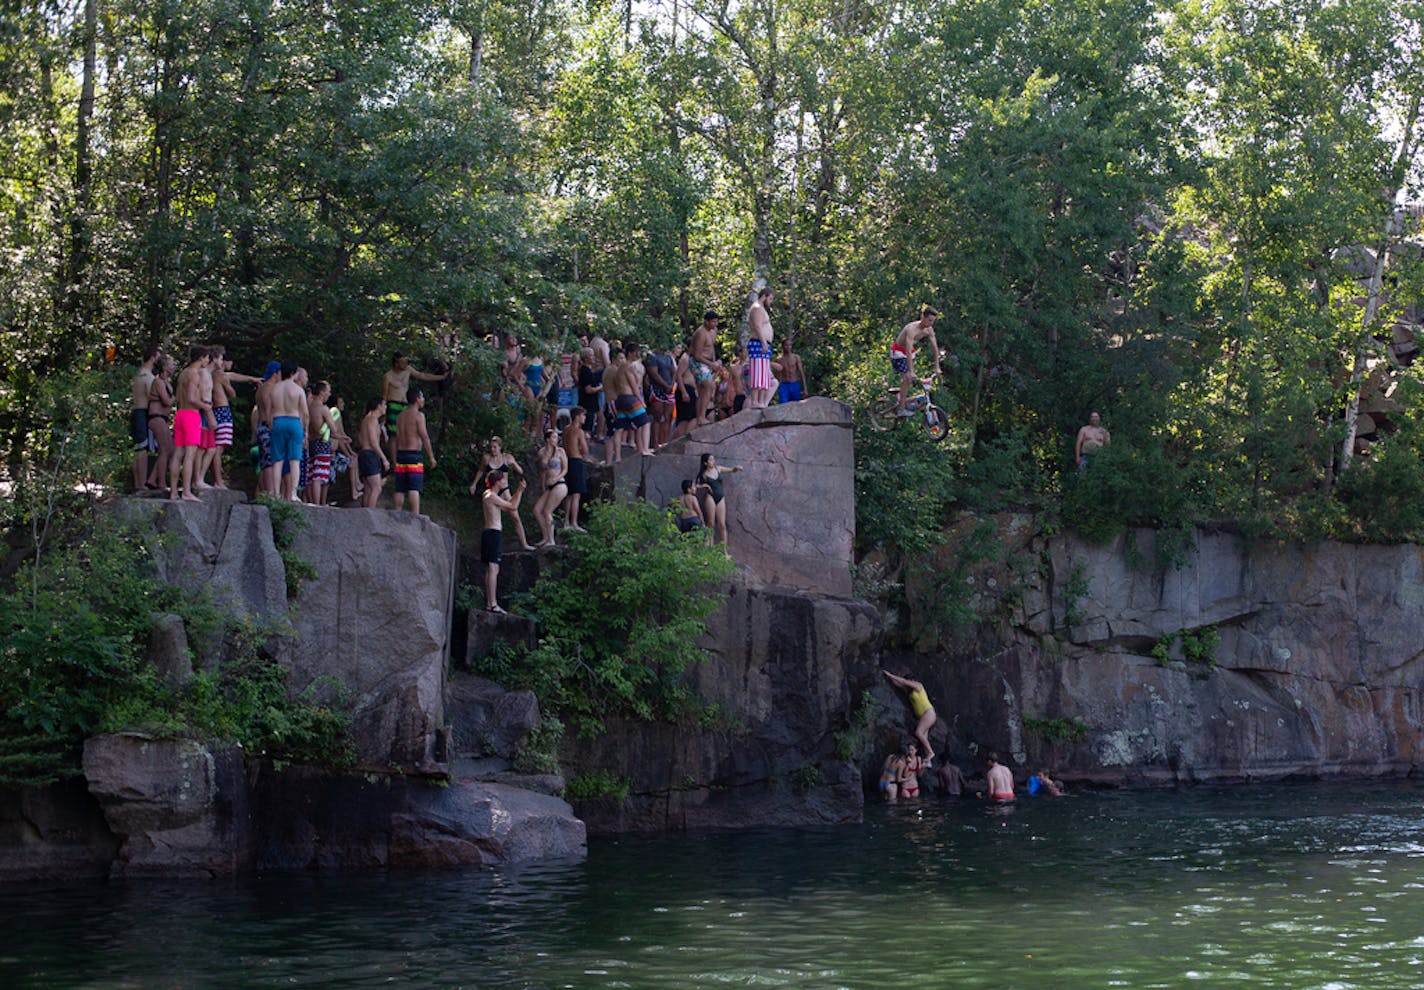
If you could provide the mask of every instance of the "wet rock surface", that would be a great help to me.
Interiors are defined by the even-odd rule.
[[[234,875],[252,867],[252,853],[248,819],[249,807],[243,756],[236,747],[210,747],[194,740],[157,739],[141,733],[128,732],[92,736],[84,746],[83,769],[90,793],[97,799],[109,829],[122,840],[110,872],[114,877],[181,876],[218,877]]]

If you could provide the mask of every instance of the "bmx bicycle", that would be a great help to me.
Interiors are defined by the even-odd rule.
[[[887,431],[901,421],[917,422],[933,441],[944,441],[951,432],[948,416],[942,408],[934,403],[931,388],[934,376],[917,379],[921,388],[906,400],[903,410],[898,409],[899,386],[889,388],[886,395],[874,400],[869,407],[869,420],[872,428],[881,432]]]

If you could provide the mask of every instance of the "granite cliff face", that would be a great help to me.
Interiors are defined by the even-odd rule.
[[[700,427],[667,445],[654,458],[624,457],[615,468],[615,489],[622,498],[638,495],[660,506],[680,496],[682,481],[697,476],[701,455],[711,453],[723,468],[740,467],[739,473],[725,475],[729,545],[738,563],[765,585],[839,597],[850,597],[855,521],[852,417],[848,405],[820,397],[761,410],[748,410],[713,424]]]
[[[350,703],[358,766],[353,772],[276,766],[232,746],[128,732],[94,736],[84,744],[83,782],[27,791],[0,791],[0,879],[84,876],[232,876],[256,869],[468,865],[584,855],[585,827],[560,798],[504,783],[451,776],[451,721],[461,725],[461,697],[447,707],[447,674],[457,552],[453,534],[423,518],[395,512],[300,509],[290,551],[316,573],[289,599],[286,566],[274,543],[271,514],[233,493],[209,492],[201,503],[122,501],[116,510],[150,532],[161,579],[210,587],[215,602],[231,614],[248,616],[267,632],[267,649],[287,666],[292,691],[339,683]],[[190,643],[178,617],[156,616],[149,657],[165,676],[180,683],[192,668],[221,662],[225,642]]]
[[[297,594],[289,601],[285,566],[273,539],[272,518],[267,509],[231,492],[208,492],[201,503],[136,501],[125,504],[125,511],[153,527],[161,577],[170,581],[205,584],[228,612],[251,616],[270,627],[285,626],[289,633],[273,643],[290,672],[294,692],[325,678],[341,683],[351,703],[360,766],[375,770],[424,771],[436,765],[437,735],[445,722],[443,704],[457,555],[454,534],[424,518],[407,513],[299,508],[291,537],[291,554],[312,567],[316,578],[301,581]],[[194,644],[201,654],[212,654],[221,644]]]
[[[928,683],[956,759],[980,766],[979,752],[991,748],[1010,755],[1018,768],[1046,762],[1070,778],[1112,784],[1255,780],[1291,777],[1407,775],[1418,770],[1424,746],[1424,547],[1254,543],[1229,532],[1199,530],[1179,567],[1155,567],[1154,533],[1138,531],[1105,546],[1088,545],[1068,535],[1043,540],[1024,517],[997,518],[998,559],[962,565],[975,520],[963,519],[929,573],[959,572],[963,577],[954,592],[980,619],[956,626],[932,621],[930,603],[945,594],[943,584],[912,576],[905,587],[911,607],[898,615],[896,638],[914,645],[899,657]]]

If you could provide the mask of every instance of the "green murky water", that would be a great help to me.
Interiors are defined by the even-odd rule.
[[[272,876],[231,885],[129,883],[50,890],[0,890],[0,988],[456,987],[475,988],[615,987],[1090,988],[1123,987],[1415,988],[1424,986],[1424,784],[1398,783],[1076,795],[1057,800],[1026,800],[1008,813],[973,801],[873,809],[862,827],[683,835],[594,841],[587,862],[502,870],[388,875]]]

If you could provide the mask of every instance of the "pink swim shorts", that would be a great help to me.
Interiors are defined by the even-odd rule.
[[[173,428],[173,439],[175,447],[197,447],[201,445],[202,423],[201,413],[195,409],[180,409],[175,412]]]

